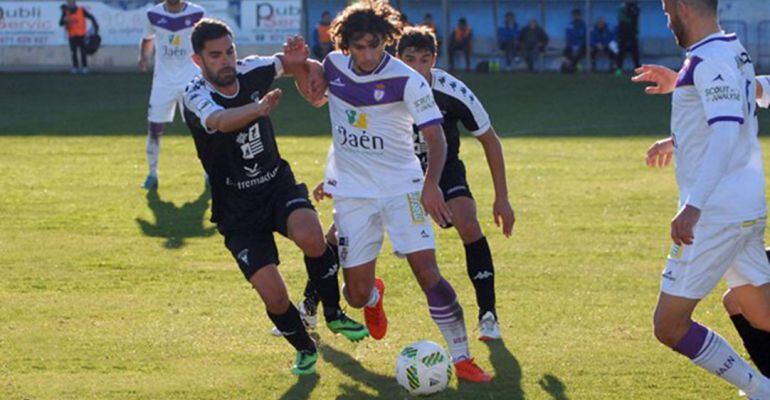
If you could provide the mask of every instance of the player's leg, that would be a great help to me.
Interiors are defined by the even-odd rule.
[[[501,337],[496,307],[494,265],[491,252],[487,240],[482,231],[478,221],[475,202],[471,196],[459,196],[446,201],[452,213],[453,224],[463,242],[466,262],[466,270],[469,278],[474,287],[478,309],[479,333],[479,340],[485,341],[497,339]]]
[[[293,374],[309,374],[315,372],[315,363],[317,359],[317,353],[315,344],[309,336],[302,323],[297,309],[291,302],[284,282],[277,269],[278,262],[278,254],[272,234],[260,235],[225,235],[225,246],[230,250],[245,277],[251,284],[264,302],[268,316],[281,332],[283,337],[294,347],[297,352],[295,362],[291,369]]]
[[[303,183],[286,188],[277,193],[274,201],[277,230],[292,240],[303,251],[306,269],[309,279],[313,281],[313,285],[323,303],[324,315],[328,328],[335,333],[342,334],[351,341],[358,341],[368,336],[368,332],[364,326],[349,318],[341,309],[339,304],[340,298],[338,280],[338,265],[336,256],[332,249],[327,245],[319,219],[308,198],[307,188]]]
[[[146,153],[148,165],[148,175],[143,185],[144,189],[152,189],[158,187],[158,169],[160,150],[160,139],[163,134],[165,124],[172,121],[175,109],[176,99],[175,90],[153,83],[150,96],[148,110],[148,125],[146,143]]]
[[[74,37],[69,37],[68,40],[71,53],[72,68],[71,71],[74,74],[78,72],[79,66],[79,60],[77,56],[77,47],[76,38]]]
[[[699,301],[711,292],[736,258],[745,244],[745,235],[740,224],[728,224],[708,225],[698,224],[695,229],[696,242],[683,248],[674,245],[662,276],[661,292],[654,316],[654,334],[660,342],[687,357],[696,365],[729,382],[750,395],[770,396],[770,381],[758,373],[717,333],[691,319],[692,313]]]
[[[380,251],[384,238],[382,218],[376,199],[358,199],[335,196],[334,201],[334,217],[337,233],[339,262],[342,268],[345,282],[342,292],[349,305],[355,308],[363,308],[365,321],[370,334],[376,340],[382,339],[387,331],[387,317],[384,310],[383,301],[385,288],[383,280],[375,276],[376,258]]]
[[[88,72],[87,55],[85,49],[85,37],[83,36],[79,36],[81,37],[78,37],[77,47],[79,52],[80,52],[81,62],[81,67],[82,65],[80,72],[84,74]]]
[[[435,237],[430,218],[421,205],[419,192],[390,197],[381,201],[386,217],[389,237],[396,253],[406,257],[413,273],[426,297],[430,314],[444,337],[453,360],[458,378],[475,382],[489,382],[493,378],[475,364],[470,354],[463,309],[451,284],[441,276],[435,256]]]
[[[726,272],[725,277],[730,288],[723,298],[723,303],[731,319],[743,341],[745,347],[754,363],[763,375],[770,376],[770,265],[768,261],[768,254],[764,246],[765,220],[759,220],[757,224],[747,229],[752,229],[751,236],[745,248],[736,258],[734,265]]]
[[[743,340],[744,346],[756,366],[763,375],[770,377],[770,330],[759,328],[769,323],[770,317],[767,313],[770,296],[770,285],[764,285],[758,288],[748,285],[743,287],[733,288],[727,291],[723,297],[723,303],[727,312],[737,331]],[[750,313],[744,313],[741,304],[750,304]],[[750,314],[755,323],[750,322],[746,314]],[[761,304],[754,310],[755,304]]]

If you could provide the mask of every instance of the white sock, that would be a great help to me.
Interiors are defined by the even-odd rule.
[[[156,176],[157,178],[158,172],[158,168],[160,148],[160,136],[148,132],[147,138],[146,149],[147,159],[149,167],[149,175]]]
[[[732,384],[750,395],[755,393],[760,390],[766,390],[767,382],[767,378],[765,378],[751,367],[748,362],[735,352],[735,351],[720,335],[710,329],[706,340],[697,357],[692,360],[695,364]]]
[[[380,294],[379,291],[376,286],[373,286],[370,295],[370,297],[365,307],[375,307],[380,298]]]

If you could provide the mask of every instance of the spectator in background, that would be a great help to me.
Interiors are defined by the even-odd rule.
[[[454,70],[454,56],[457,51],[461,51],[464,55],[466,64],[466,71],[470,71],[470,59],[472,48],[472,28],[467,22],[466,18],[463,17],[458,20],[458,24],[450,38],[449,45],[449,57],[450,71]]]
[[[519,27],[515,19],[515,15],[511,12],[507,12],[505,15],[505,21],[504,25],[498,28],[497,35],[499,49],[504,51],[506,59],[506,69],[511,70],[513,66],[513,61],[519,57],[517,53],[520,46],[519,41],[519,36],[520,32]]]
[[[433,20],[432,14],[428,13],[426,13],[423,18],[423,22],[419,25],[428,27],[434,34],[437,34],[437,29],[435,24]]]
[[[85,39],[87,32],[87,26],[86,19],[90,20],[93,27],[94,32],[98,34],[99,26],[95,18],[86,10],[76,4],[75,0],[67,0],[67,4],[60,7],[62,12],[59,25],[64,27],[68,35],[72,61],[73,66],[72,71],[73,74],[78,73],[84,74],[88,73],[87,56],[85,49]],[[81,54],[78,59],[78,52]]]
[[[547,34],[539,25],[537,20],[533,18],[526,27],[521,30],[519,38],[522,47],[524,51],[525,59],[529,73],[534,71],[534,66],[535,58],[543,54],[549,41],[549,38]]]
[[[607,24],[604,18],[600,17],[592,29],[590,37],[591,49],[591,70],[596,71],[596,63],[597,57],[604,53],[607,56],[609,61],[609,69],[611,72],[616,62],[617,41],[615,42],[614,34]]]
[[[322,13],[321,19],[314,29],[312,36],[313,55],[319,60],[324,60],[327,54],[333,50],[333,43],[329,31],[330,30],[331,18],[329,10]]]
[[[625,1],[620,7],[618,13],[618,18],[619,22],[618,29],[619,52],[617,60],[618,73],[622,73],[624,65],[626,51],[630,51],[634,62],[634,68],[640,68],[639,45],[639,22],[640,10],[637,1]]]
[[[587,30],[585,22],[582,19],[581,11],[578,9],[573,9],[571,13],[572,19],[565,32],[566,46],[563,53],[565,59],[562,65],[562,72],[573,72],[579,69],[579,61],[586,56],[586,36]]]

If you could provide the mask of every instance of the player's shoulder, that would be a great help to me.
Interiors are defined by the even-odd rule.
[[[204,78],[200,75],[196,75],[193,79],[190,80],[185,87],[185,96],[189,95],[196,92],[200,93],[201,92],[209,92],[211,91],[206,82]]]
[[[688,48],[688,57],[699,64],[708,65],[714,65],[725,64],[730,65],[735,64],[735,57],[742,52],[742,46],[736,34],[725,34],[721,34],[713,35]]]
[[[431,85],[434,92],[439,92],[467,104],[471,104],[477,102],[477,99],[471,89],[462,81],[456,77],[445,71],[434,67],[431,71],[432,77]]]
[[[339,50],[335,50],[327,54],[323,61],[324,67],[331,65],[340,70],[344,70],[344,67],[347,66],[350,61],[350,56],[345,54]]]
[[[238,74],[246,74],[256,70],[276,68],[277,58],[275,55],[266,56],[258,55],[252,55],[236,61],[236,70]]]
[[[158,15],[164,15],[166,14],[163,1],[159,3],[151,6],[147,8],[146,13],[149,16],[153,14]]]
[[[205,9],[201,5],[191,2],[187,1],[185,2],[186,6],[185,12],[188,14],[205,13]]]

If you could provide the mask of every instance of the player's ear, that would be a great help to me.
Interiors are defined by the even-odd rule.
[[[200,55],[196,53],[193,53],[191,57],[192,60],[194,64],[200,68],[202,68],[202,59]]]
[[[431,68],[435,68],[437,61],[437,55],[435,52],[432,57],[432,61]]]

